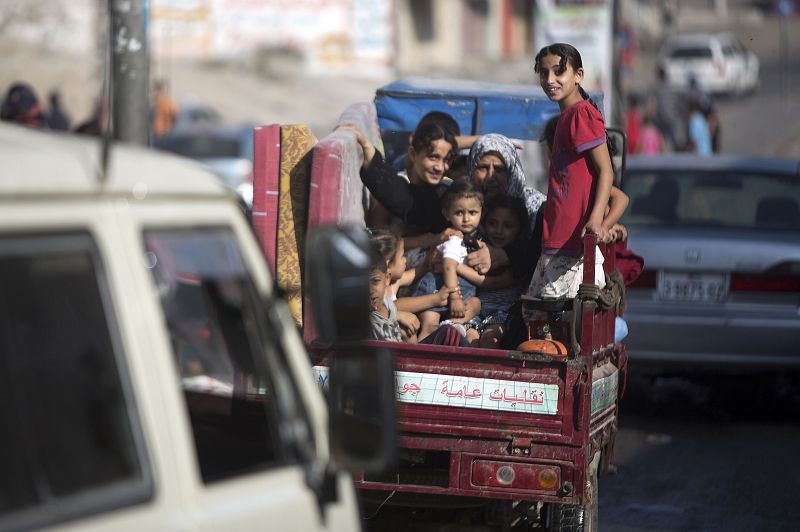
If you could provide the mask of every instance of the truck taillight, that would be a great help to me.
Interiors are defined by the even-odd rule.
[[[550,468],[548,468],[540,471],[537,477],[538,482],[541,487],[548,490],[553,489],[558,485],[559,476],[555,470]]]
[[[538,490],[552,492],[556,491],[560,485],[560,471],[558,467],[518,462],[511,462],[487,460],[475,460],[472,465],[472,474],[471,483],[475,486]]]
[[[719,63],[715,63],[715,66],[717,71],[720,76],[725,76],[726,66],[724,62],[717,62]]]

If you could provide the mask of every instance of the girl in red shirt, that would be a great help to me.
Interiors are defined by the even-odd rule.
[[[600,241],[607,240],[607,231],[602,224],[613,181],[613,171],[607,144],[604,120],[598,108],[580,84],[584,75],[580,53],[572,46],[562,42],[542,48],[535,58],[535,71],[539,74],[540,84],[549,99],[558,103],[561,112],[556,128],[553,146],[550,155],[549,184],[545,207],[541,255],[526,295],[538,298],[557,299],[574,297],[583,279],[583,252],[582,237],[588,232],[595,233]],[[595,281],[601,287],[605,285],[602,264],[602,255],[598,249],[596,254]]]

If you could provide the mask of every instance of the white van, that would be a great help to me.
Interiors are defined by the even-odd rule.
[[[47,528],[63,530],[198,530],[353,531],[361,528],[351,477],[333,467],[332,453],[359,467],[358,454],[368,456],[371,433],[362,431],[356,443],[337,436],[331,450],[325,400],[313,378],[305,349],[280,299],[276,298],[264,259],[234,196],[197,164],[142,148],[116,146],[111,151],[107,179],[101,180],[100,143],[95,139],[47,133],[0,123],[0,411],[0,530]],[[349,459],[347,445],[359,447]]]

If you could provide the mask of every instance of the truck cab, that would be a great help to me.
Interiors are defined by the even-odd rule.
[[[351,476],[333,463],[325,400],[310,372],[307,353],[283,302],[276,294],[264,258],[234,196],[196,163],[133,146],[113,145],[107,170],[103,169],[99,140],[54,134],[2,123],[0,130],[0,414],[5,431],[0,444],[0,529],[117,530],[252,530],[259,526],[282,531],[352,531],[361,528]]]

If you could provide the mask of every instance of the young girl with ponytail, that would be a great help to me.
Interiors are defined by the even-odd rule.
[[[608,230],[602,225],[613,181],[613,172],[607,142],[604,120],[598,108],[580,84],[585,76],[579,52],[570,44],[558,43],[541,48],[535,59],[535,71],[539,76],[541,86],[549,99],[558,103],[561,113],[558,119],[550,157],[549,186],[545,205],[541,255],[526,295],[539,298],[557,299],[574,297],[583,278],[583,251],[582,238],[587,232],[596,233],[599,242],[606,239]],[[595,282],[601,286],[605,285],[602,264],[602,255],[598,249],[596,253]]]

